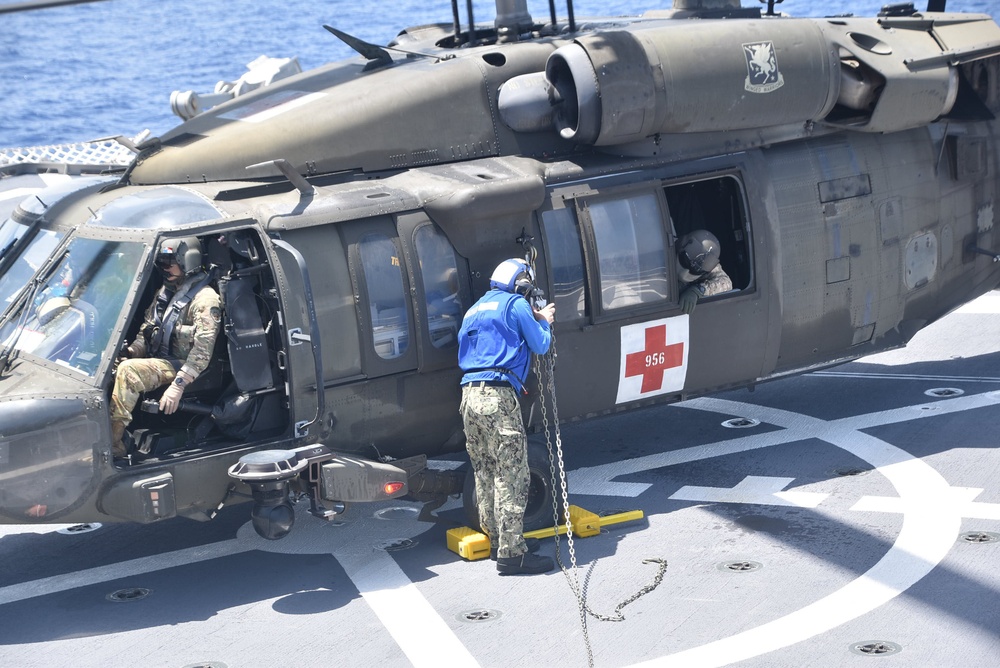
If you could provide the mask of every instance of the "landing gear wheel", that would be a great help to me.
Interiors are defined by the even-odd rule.
[[[544,445],[529,442],[527,450],[528,467],[530,478],[527,503],[524,518],[524,532],[553,526],[553,520],[551,478],[550,465],[547,450]],[[480,526],[475,487],[474,472],[470,465],[464,482],[463,493],[463,507],[469,528],[479,530]],[[558,505],[561,516],[563,505],[563,496],[560,489],[558,495]]]

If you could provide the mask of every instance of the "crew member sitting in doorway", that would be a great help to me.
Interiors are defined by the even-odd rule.
[[[680,303],[682,311],[686,314],[692,313],[699,298],[719,294],[732,289],[732,281],[722,268],[720,262],[720,243],[712,233],[705,230],[694,230],[684,235],[677,244],[678,260],[677,268],[680,284]]]
[[[186,387],[198,377],[210,363],[221,320],[221,302],[218,292],[210,285],[211,277],[204,269],[200,241],[195,237],[163,239],[160,243],[155,262],[163,277],[163,285],[145,315],[145,319],[135,340],[122,351],[123,359],[118,365],[110,404],[113,454],[116,458],[127,456],[127,449],[123,437],[140,394],[168,384],[159,402],[159,410],[168,415],[176,412]]]

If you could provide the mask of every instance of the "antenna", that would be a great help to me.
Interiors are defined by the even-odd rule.
[[[475,34],[475,27],[473,9],[473,4],[472,0],[467,0],[467,12],[469,23],[469,43],[475,43],[476,39]]]
[[[311,196],[315,193],[315,189],[301,174],[296,171],[286,159],[276,159],[247,166],[247,170],[270,166],[277,168],[288,181],[304,196]]]

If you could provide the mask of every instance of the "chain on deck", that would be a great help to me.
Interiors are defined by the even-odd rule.
[[[588,630],[587,617],[591,616],[600,621],[613,622],[625,621],[623,608],[656,589],[661,583],[667,569],[667,560],[658,557],[643,559],[642,564],[658,564],[658,571],[651,581],[617,605],[612,616],[594,612],[587,601],[587,591],[596,563],[596,559],[591,565],[581,586],[578,574],[569,504],[568,492],[554,382],[555,336],[553,332],[549,350],[544,356],[536,356],[534,369],[539,382],[539,402],[550,466],[554,526],[559,524],[560,519],[564,520],[567,528],[566,538],[570,562],[569,568],[563,563],[560,548],[560,537],[557,531],[554,536],[556,547],[556,560],[577,600],[582,633],[589,667],[594,668],[594,658]],[[546,402],[546,398],[551,406],[551,419]],[[561,492],[562,509],[560,514],[559,501]]]

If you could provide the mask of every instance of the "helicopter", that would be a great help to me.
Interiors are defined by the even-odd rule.
[[[293,528],[292,498],[308,497],[312,514],[330,520],[351,505],[407,496],[431,504],[461,492],[474,527],[471,475],[427,460],[464,450],[456,344],[463,314],[486,289],[496,264],[522,255],[535,266],[537,297],[554,301],[559,421],[573,421],[745,387],[903,346],[922,328],[1000,284],[995,200],[1000,192],[996,113],[1000,106],[1000,28],[987,14],[948,13],[934,0],[924,13],[907,3],[886,6],[876,17],[793,18],[731,0],[675,0],[673,7],[632,16],[576,20],[570,0],[565,19],[534,20],[524,0],[497,0],[495,22],[461,24],[456,0],[452,22],[406,28],[384,46],[326,27],[359,55],[304,72],[279,66],[280,75],[173,99],[183,122],[156,138],[119,139],[129,158],[108,158],[111,139],[89,161],[22,160],[3,167],[0,187],[0,359],[0,523],[156,522],[177,516],[209,521],[224,505],[251,501],[253,526],[264,538],[280,539]],[[164,239],[193,238],[220,294],[222,327],[210,366],[188,387],[177,413],[161,414],[153,392],[134,413],[127,457],[113,456],[109,404],[120,349],[133,338],[160,285],[154,251]],[[732,288],[681,311],[677,239],[697,229],[715,234]],[[538,528],[553,518],[548,458],[533,443],[528,453],[532,480],[525,527]],[[535,377],[521,403],[529,430],[547,427]],[[25,200],[1,196],[44,177]]]

